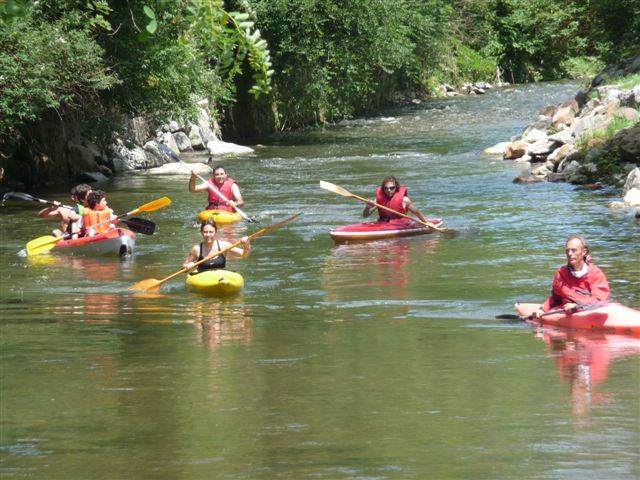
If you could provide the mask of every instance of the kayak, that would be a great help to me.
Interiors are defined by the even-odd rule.
[[[115,255],[122,256],[131,254],[134,248],[136,237],[135,233],[129,230],[120,228],[115,228],[107,232],[90,237],[84,237],[59,241],[51,252],[68,254],[101,255]]]
[[[203,211],[198,214],[198,220],[201,221],[214,220],[216,224],[223,225],[235,223],[243,219],[239,213],[212,209],[214,210],[207,210]]]
[[[216,270],[210,270],[188,276],[186,280],[186,285],[188,290],[208,296],[219,296],[230,295],[238,292],[244,287],[244,278],[238,273],[221,269]]]
[[[640,312],[617,303],[610,303],[594,309],[579,311],[573,313],[567,314],[563,312],[542,317],[532,321],[557,327],[581,329],[596,330],[600,331],[627,334],[640,335]],[[517,303],[515,306],[518,314],[525,317],[530,315],[538,309],[540,304]]]
[[[349,242],[358,242],[371,241],[383,239],[420,235],[432,233],[434,230],[410,219],[401,218],[388,221],[383,221],[367,222],[343,226],[329,232],[330,235],[336,243]],[[437,227],[441,226],[443,222],[440,218],[427,219]]]

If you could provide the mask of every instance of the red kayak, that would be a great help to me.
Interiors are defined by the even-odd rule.
[[[617,303],[610,303],[594,309],[579,311],[573,313],[567,314],[563,312],[558,314],[548,315],[533,321],[540,323],[564,328],[585,329],[624,334],[640,335],[640,312]],[[538,309],[540,304],[517,303],[515,306],[519,315],[526,317],[530,315]]]
[[[405,237],[432,233],[434,230],[410,219],[402,218],[386,221],[366,222],[344,226],[328,232],[336,243],[353,242],[361,242],[400,237]],[[433,218],[428,221],[437,227],[442,225],[442,220],[438,218]]]
[[[83,237],[74,239],[64,240],[57,243],[53,251],[57,253],[95,255],[117,255],[122,256],[131,254],[134,248],[136,237],[135,233],[129,230],[120,228],[115,228],[105,233],[99,234],[92,237]]]

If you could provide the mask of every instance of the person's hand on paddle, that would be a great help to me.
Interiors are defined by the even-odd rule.
[[[183,265],[184,268],[190,271],[191,270],[194,268],[196,262],[190,261],[189,262],[185,262]]]
[[[228,206],[235,208],[237,205],[238,204],[234,201],[232,200],[228,200],[224,203]]]
[[[362,214],[364,218],[369,217],[374,210],[376,209],[376,205],[375,201],[366,200],[366,204]]]
[[[578,307],[579,306],[575,303],[568,303],[564,305],[563,304],[563,308],[564,312],[568,314],[574,312]]]
[[[243,236],[240,240],[242,246],[243,254],[242,252],[242,257],[248,257],[250,253],[251,249],[251,245],[248,237],[247,236]]]
[[[545,312],[540,308],[538,308],[534,313],[533,311],[532,317],[536,319],[540,319]]]

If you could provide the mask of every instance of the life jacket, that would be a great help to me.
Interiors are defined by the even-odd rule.
[[[211,259],[198,265],[197,270],[201,272],[209,270],[224,269],[226,265],[226,257],[223,255],[219,255]],[[203,260],[205,258],[203,255],[203,243],[200,243],[199,249],[199,255],[197,261]],[[220,245],[218,240],[216,240],[218,251],[220,250]],[[209,252],[210,255],[212,252]]]
[[[112,211],[109,207],[107,209],[96,211],[85,207],[83,217],[83,225],[84,229],[93,228],[97,234],[108,232],[112,227],[110,222]]]
[[[567,303],[590,304],[609,301],[610,295],[610,289],[605,273],[591,262],[588,266],[588,273],[580,278],[573,277],[568,265],[561,266],[557,271],[552,284],[552,294],[542,306],[543,311],[548,311],[554,308],[559,307]]]
[[[381,187],[376,188],[376,203],[406,215],[408,210],[404,205],[403,201],[407,194],[408,190],[406,186],[400,186],[398,190],[395,191],[393,196],[389,199],[384,193]],[[378,208],[379,217],[381,221],[388,221],[395,218],[403,218],[398,215],[392,213],[384,209]]]
[[[209,205],[207,206],[207,210],[217,209],[232,212],[237,210],[233,207],[226,205],[225,201],[215,193],[214,189],[210,188],[208,190],[208,199]],[[232,189],[235,180],[229,177],[220,188],[214,183],[213,179],[209,179],[208,183],[216,189],[229,200],[234,200],[234,195]]]

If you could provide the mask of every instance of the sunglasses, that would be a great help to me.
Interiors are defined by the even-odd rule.
[[[383,186],[384,190],[391,191],[395,190],[396,188],[396,186]]]

